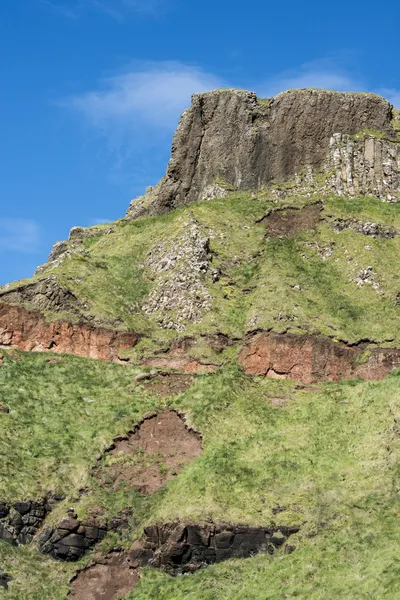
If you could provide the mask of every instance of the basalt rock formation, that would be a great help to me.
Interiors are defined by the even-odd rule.
[[[128,218],[164,213],[188,203],[223,194],[223,188],[217,187],[220,179],[236,189],[255,190],[275,180],[286,180],[308,167],[321,168],[331,153],[335,168],[342,172],[342,166],[348,162],[346,153],[338,150],[343,144],[342,135],[353,135],[364,129],[375,130],[394,135],[390,125],[393,117],[391,104],[380,97],[370,94],[345,93],[320,90],[296,90],[285,92],[266,101],[260,101],[254,92],[225,89],[214,92],[193,95],[191,108],[183,114],[173,141],[171,158],[164,178],[142,198],[133,200],[128,211]],[[379,154],[381,146],[373,149],[369,145],[363,155],[371,171],[367,178],[378,189],[383,176],[382,158]],[[345,186],[337,175],[335,185]],[[347,177],[346,182],[347,189],[353,185]],[[387,150],[391,158],[395,150]],[[398,184],[396,174],[393,183]]]
[[[138,581],[137,568],[149,566],[161,569],[173,576],[194,572],[202,568],[234,558],[247,558],[259,553],[272,554],[281,547],[287,554],[295,551],[295,545],[288,543],[288,538],[300,530],[299,526],[283,527],[253,527],[222,524],[194,524],[178,524],[158,525],[146,527],[142,538],[135,542],[128,553],[113,552],[78,573],[72,581],[72,597],[78,600],[99,600],[105,597],[109,600],[120,597],[132,590]]]
[[[10,504],[4,501],[0,501],[0,539],[13,545],[30,543],[42,525],[46,517],[52,509],[55,503],[61,499],[57,498],[46,498],[39,501],[27,501],[17,502]]]

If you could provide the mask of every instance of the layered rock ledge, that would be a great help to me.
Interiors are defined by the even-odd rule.
[[[321,336],[286,334],[280,334],[269,332],[257,332],[249,337],[242,350],[239,357],[239,362],[247,374],[264,376],[277,379],[292,379],[306,384],[321,381],[339,381],[344,379],[357,378],[368,380],[378,380],[383,378],[396,368],[400,367],[400,349],[375,347],[371,348],[365,343],[354,346],[350,346]]]
[[[58,353],[69,353],[79,356],[116,362],[120,362],[119,351],[131,348],[137,344],[139,337],[134,333],[117,331],[113,331],[83,323],[71,323],[64,320],[57,320],[48,324],[43,315],[37,311],[30,311],[20,306],[0,303],[0,347],[9,348],[15,348],[26,351],[38,351],[43,352],[50,351]]]
[[[307,168],[320,169],[328,159],[330,151],[335,154],[335,166],[340,166],[347,159],[336,151],[337,144],[342,145],[341,135],[353,135],[363,130],[377,131],[394,138],[395,133],[391,126],[393,115],[391,104],[377,95],[361,93],[348,93],[308,89],[287,91],[267,100],[259,100],[254,92],[224,89],[212,92],[193,95],[191,108],[183,113],[172,144],[172,152],[165,176],[156,187],[149,189],[144,197],[132,201],[126,217],[133,219],[140,216],[160,214],[194,201],[224,195],[224,189],[217,184],[221,180],[235,189],[257,189],[275,180],[280,181],[288,179]],[[376,175],[370,174],[372,184],[379,190],[382,170],[374,149]],[[368,146],[364,154],[366,162],[370,162],[372,149]]]

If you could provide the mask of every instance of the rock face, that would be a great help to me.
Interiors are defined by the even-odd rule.
[[[376,380],[381,379],[387,375],[395,368],[400,367],[400,350],[389,348],[374,348],[363,363],[362,356],[365,347],[359,346],[351,347],[341,343],[337,343],[327,338],[317,336],[286,334],[277,334],[266,332],[259,332],[250,337],[240,353],[239,361],[247,374],[260,375],[277,379],[292,379],[306,384],[321,381],[338,381],[348,378],[362,378],[366,380]]]
[[[70,323],[60,320],[50,323],[46,323],[45,318],[39,312],[29,311],[22,307],[0,303],[0,346],[20,349],[26,351],[50,351],[58,353],[70,353],[79,356],[111,361],[116,362],[120,361],[118,354],[120,350],[132,348],[138,341],[138,335],[128,332],[116,332],[82,323]]]
[[[106,536],[108,529],[107,524],[100,524],[94,519],[89,519],[82,522],[76,519],[74,515],[64,519],[53,529],[47,529],[42,535],[39,542],[40,551],[44,554],[49,554],[55,559],[67,561],[74,561],[78,560],[92,547]]]
[[[0,302],[19,305],[23,304],[35,309],[43,311],[61,312],[65,311],[78,316],[81,312],[83,307],[74,294],[70,291],[61,287],[53,277],[49,277],[38,282],[17,287],[10,290],[6,290],[0,293]]]
[[[266,552],[273,554],[276,548],[285,545],[289,536],[299,531],[301,527],[295,526],[291,527],[267,528],[225,525],[202,525],[194,524],[184,525],[156,526],[145,528],[143,539],[132,546],[130,558],[132,566],[150,566],[161,568],[172,575],[193,572],[207,565],[217,563],[233,558],[244,558],[249,557],[259,552]]]
[[[400,199],[400,141],[392,141],[368,135],[359,140],[355,139],[346,134],[336,133],[332,136],[330,143],[329,158],[325,168],[333,173],[331,179],[331,188],[339,195],[355,196],[369,194],[388,201],[396,201]]]
[[[170,525],[156,525],[145,528],[143,537],[134,544],[128,553],[112,552],[76,575],[72,582],[72,597],[78,600],[111,600],[122,597],[134,588],[139,579],[137,569],[149,566],[162,569],[173,576],[194,572],[209,565],[234,558],[246,558],[261,552],[272,554],[279,548],[283,548],[288,553],[295,551],[295,546],[287,543],[290,536],[300,530],[299,526],[270,528],[214,524],[174,524]]]
[[[39,501],[32,501],[16,502],[11,505],[3,501],[0,504],[0,539],[13,545],[30,543],[37,532],[42,525],[46,517],[52,508],[57,499],[46,499]]]
[[[163,213],[185,204],[209,197],[210,186],[215,185],[220,179],[238,189],[256,189],[274,180],[286,180],[307,167],[320,168],[328,157],[332,135],[337,134],[355,134],[364,129],[374,130],[391,133],[392,106],[383,98],[370,94],[345,93],[320,90],[294,90],[286,92],[266,101],[259,101],[255,93],[230,89],[193,95],[192,106],[182,116],[173,141],[171,158],[164,178],[143,197],[133,201],[127,214],[128,218]]]

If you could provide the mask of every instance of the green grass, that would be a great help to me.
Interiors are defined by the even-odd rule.
[[[145,570],[137,590],[128,598],[173,600],[190,597],[199,600],[253,598],[257,600],[285,598],[323,599],[381,598],[391,600],[400,593],[398,576],[398,492],[400,483],[398,461],[400,449],[397,422],[400,417],[400,378],[396,373],[381,382],[369,383],[358,381],[324,385],[314,392],[296,391],[294,382],[247,378],[233,365],[213,375],[200,376],[188,391],[167,403],[186,413],[189,421],[204,434],[204,453],[151,499],[126,489],[114,494],[101,489],[89,473],[97,455],[115,434],[127,431],[146,412],[161,404],[133,382],[134,369],[62,355],[60,364],[49,364],[47,355],[20,353],[21,360],[7,358],[0,370],[0,392],[11,413],[0,414],[3,492],[11,499],[33,497],[50,488],[67,493],[67,499],[49,518],[49,524],[58,520],[70,504],[83,516],[90,506],[102,507],[109,516],[129,507],[133,509],[131,532],[121,541],[111,535],[102,545],[103,549],[122,544],[128,546],[147,523],[197,519],[264,525],[275,524],[301,524],[301,532],[292,538],[297,550],[290,556],[279,551],[274,557],[262,556],[224,563],[187,577],[173,579],[159,571]],[[34,546],[15,549],[0,543],[0,565],[15,578],[6,597],[10,600],[64,598],[74,566],[61,564],[40,556]],[[274,406],[270,399],[278,396],[287,400],[285,406]],[[286,510],[274,516],[274,507],[285,506]],[[84,485],[86,492],[80,499],[78,491]],[[89,554],[78,567],[90,561]]]

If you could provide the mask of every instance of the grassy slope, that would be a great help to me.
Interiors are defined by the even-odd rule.
[[[295,391],[293,383],[246,378],[232,365],[218,374],[201,376],[190,390],[168,403],[188,413],[190,421],[204,433],[204,454],[149,500],[125,489],[111,496],[99,488],[87,473],[96,456],[115,434],[128,430],[145,412],[163,404],[132,381],[135,369],[64,356],[56,366],[48,362],[48,355],[19,355],[23,360],[8,359],[0,369],[0,392],[12,411],[0,415],[0,439],[14,440],[1,446],[6,471],[3,479],[9,499],[33,496],[46,488],[68,492],[68,497],[49,519],[56,520],[71,503],[83,515],[90,504],[103,507],[110,514],[125,507],[134,507],[131,536],[121,542],[127,545],[147,522],[209,518],[254,524],[283,523],[302,523],[302,531],[293,539],[298,549],[291,555],[262,556],[215,566],[193,576],[174,579],[148,569],[132,598],[174,600],[193,597],[197,600],[253,598],[258,600],[285,598],[395,598],[400,592],[397,570],[399,536],[398,532],[399,444],[397,422],[400,415],[400,381],[396,374],[378,383],[353,382],[327,385],[314,392]],[[0,544],[0,565],[15,578],[6,597],[12,600],[65,599],[68,579],[77,566],[60,564],[39,556],[33,547],[15,549]],[[270,397],[286,397],[286,406],[272,406]],[[84,485],[89,493],[79,502],[77,490]],[[111,536],[103,544],[104,549],[120,542]],[[271,509],[286,505],[287,510],[274,516]]]
[[[137,349],[138,353],[149,345],[149,340],[166,340],[175,334],[158,328],[153,318],[145,317],[139,306],[154,285],[143,264],[148,252],[163,240],[176,239],[188,217],[196,219],[202,232],[209,237],[213,260],[212,268],[221,271],[219,282],[212,283],[210,274],[204,278],[213,299],[213,309],[205,314],[200,324],[189,324],[185,333],[208,333],[220,330],[234,337],[240,337],[253,328],[271,328],[278,331],[318,332],[351,342],[366,338],[381,342],[392,339],[400,329],[400,315],[395,301],[399,288],[400,265],[397,259],[400,242],[399,235],[392,239],[374,239],[348,229],[335,234],[328,222],[321,223],[317,232],[308,231],[284,240],[265,240],[265,227],[255,222],[275,205],[242,194],[234,194],[228,199],[197,203],[163,216],[113,224],[114,232],[84,240],[88,255],[76,254],[61,265],[47,272],[45,276],[56,275],[61,284],[73,290],[81,300],[89,305],[91,314],[112,326],[132,329],[148,336]],[[325,200],[324,218],[332,219],[342,217],[373,221],[400,229],[400,207],[395,204],[387,204],[371,198],[345,199],[332,197]],[[369,285],[358,287],[355,282],[358,271],[372,265],[378,290]],[[323,260],[320,252],[332,246],[332,255]],[[301,293],[294,287],[300,285]]]

